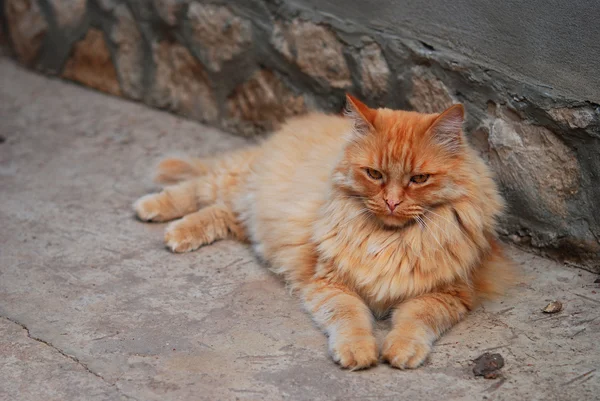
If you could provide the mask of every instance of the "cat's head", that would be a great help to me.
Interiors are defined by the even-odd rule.
[[[465,161],[468,157],[467,146],[462,131],[464,112],[463,105],[455,105],[440,114],[426,114],[386,109],[372,109],[348,94],[347,116],[352,120],[354,125],[341,161],[333,176],[333,182],[346,195],[362,202],[365,208],[380,219],[385,226],[398,227],[415,220],[428,209],[457,200],[467,193],[471,178],[465,171]]]

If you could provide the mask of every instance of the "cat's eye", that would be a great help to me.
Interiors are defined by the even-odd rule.
[[[426,182],[429,178],[429,174],[419,174],[411,177],[410,181],[417,184],[421,184]]]
[[[373,179],[375,180],[379,180],[383,178],[383,174],[380,172],[374,169],[368,168],[366,168],[367,175]]]

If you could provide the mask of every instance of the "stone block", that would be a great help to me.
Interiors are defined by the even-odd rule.
[[[30,66],[34,64],[39,53],[43,39],[47,33],[48,25],[44,18],[38,5],[35,0],[4,0],[4,6],[5,16],[7,23],[11,41],[15,52],[20,62],[26,65]]]
[[[73,51],[64,68],[62,74],[64,78],[72,80],[107,93],[120,96],[122,94],[117,77],[117,74],[114,66],[102,31],[91,27],[88,31],[85,37],[74,45]]]
[[[547,128],[509,119],[496,118],[491,121],[488,140],[489,144],[490,156],[489,160],[502,184],[507,188],[517,193],[520,199],[527,199],[529,207],[534,210],[541,208],[537,216],[543,216],[545,212],[562,216],[566,216],[568,212],[566,202],[578,192],[579,186],[579,165],[575,154],[551,131]]]
[[[182,9],[185,4],[190,2],[190,0],[153,0],[153,5],[157,13],[162,20],[166,23],[171,26],[175,26],[177,23],[177,15]]]
[[[120,4],[125,2],[122,0],[95,0],[95,4],[97,4],[102,10],[107,12],[111,11],[115,8]]]
[[[550,109],[549,113],[554,120],[561,123],[567,124],[571,128],[586,128],[596,120],[595,114],[592,110],[585,108],[558,108]]]
[[[325,26],[298,19],[294,19],[290,24],[276,26],[272,34],[271,41],[274,47],[290,62],[295,64],[306,74],[334,88],[348,88],[352,85],[349,69],[343,54],[343,47],[333,32]]]
[[[120,81],[123,94],[127,97],[138,100],[142,98],[144,92],[143,83],[144,61],[143,62],[144,53],[141,34],[134,19],[126,5],[122,4],[115,9],[116,22],[112,29],[110,38],[115,46],[115,60],[116,70]]]
[[[360,66],[360,73],[363,93],[368,96],[376,97],[387,93],[389,85],[390,70],[381,50],[380,46],[376,43],[370,43],[359,50]]]
[[[443,82],[431,74],[422,66],[412,68],[412,91],[409,100],[409,102],[415,110],[424,113],[440,113],[450,106],[455,102],[450,92]]]
[[[252,26],[249,21],[233,14],[227,7],[208,4],[193,3],[189,7],[187,15],[192,31],[192,42],[199,47],[200,52],[206,60],[207,67],[213,71],[220,71],[224,62],[231,60],[252,45]]]
[[[306,109],[303,97],[294,94],[273,72],[266,69],[258,70],[248,81],[237,87],[227,100],[228,120],[222,124],[234,131],[246,135],[256,135],[276,129],[282,121],[289,117],[303,113]]]
[[[77,27],[82,21],[86,12],[87,0],[48,0],[51,6],[58,25],[62,29],[67,29]]]
[[[148,102],[154,106],[171,110],[183,115],[205,122],[214,122],[218,116],[218,110],[215,99],[210,86],[208,77],[201,63],[181,44],[165,40],[161,42],[153,44],[153,57],[155,65],[155,74]]]

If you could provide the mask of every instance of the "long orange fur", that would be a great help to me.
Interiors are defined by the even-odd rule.
[[[496,238],[496,221],[504,206],[489,170],[466,141],[462,132],[464,108],[456,104],[441,114],[424,114],[386,109],[372,109],[349,95],[347,117],[313,114],[293,119],[261,145],[208,160],[167,159],[159,165],[157,179],[164,183],[175,183],[159,193],[142,197],[133,205],[138,217],[146,221],[164,221],[182,218],[167,226],[165,243],[173,252],[186,252],[229,236],[253,244],[255,251],[300,294],[306,308],[329,337],[329,351],[335,361],[345,368],[362,369],[376,364],[380,355],[395,368],[414,368],[421,365],[442,333],[462,319],[482,298],[502,291],[512,269]],[[380,350],[373,334],[373,318],[391,314],[392,328]]]

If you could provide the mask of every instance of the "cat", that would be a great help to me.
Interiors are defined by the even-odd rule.
[[[426,114],[382,108],[373,109],[348,94],[346,116],[313,113],[289,120],[281,129],[261,144],[209,159],[166,159],[158,165],[158,182],[172,184],[159,193],[144,196],[134,203],[135,212],[140,220],[160,222],[181,218],[167,225],[164,243],[174,252],[187,252],[227,237],[250,242],[257,254],[299,294],[306,309],[328,337],[329,351],[333,359],[344,368],[355,370],[375,366],[381,358],[397,369],[416,368],[425,361],[435,341],[474,308],[481,299],[502,292],[511,277],[511,262],[504,254],[496,233],[497,220],[505,206],[489,169],[468,143],[463,133],[464,107],[458,103],[439,114]],[[392,327],[380,350],[373,332],[373,320],[391,315]]]

